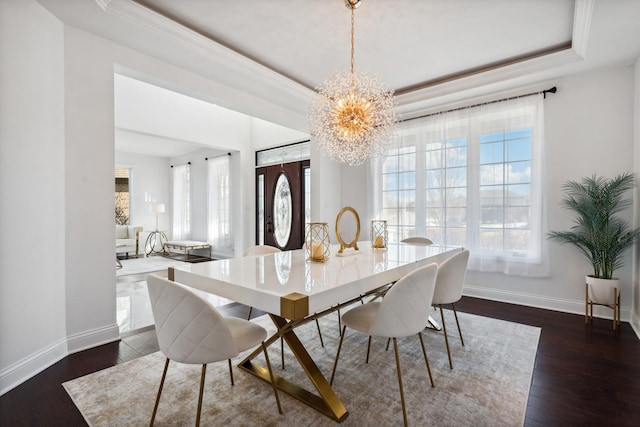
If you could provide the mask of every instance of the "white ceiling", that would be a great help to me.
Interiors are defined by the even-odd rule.
[[[448,76],[502,62],[521,56],[570,44],[572,35],[574,0],[540,0],[534,1],[480,0],[362,0],[361,6],[355,10],[355,37],[356,67],[377,73],[393,90],[400,91]],[[318,86],[334,71],[348,71],[350,63],[350,9],[344,6],[344,0],[279,0],[207,1],[137,0],[137,2],[193,29],[312,89]]]
[[[355,67],[378,75],[397,94],[398,116],[403,117],[452,103],[550,84],[564,76],[607,66],[631,64],[640,56],[640,0],[362,0],[362,5],[355,12]],[[343,0],[179,0],[37,0],[66,23],[137,50],[215,82],[218,86],[208,94],[193,88],[172,88],[169,82],[153,75],[137,75],[129,70],[129,76],[177,90],[224,107],[301,131],[308,130],[307,110],[315,89],[334,71],[349,71],[350,13]]]

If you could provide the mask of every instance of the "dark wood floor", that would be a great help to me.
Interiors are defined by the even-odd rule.
[[[536,326],[542,329],[528,402],[525,426],[640,426],[640,342],[628,323],[623,323],[619,332],[613,333],[610,321],[596,318],[591,326],[585,327],[582,316],[472,298],[464,297],[456,306],[461,311]],[[150,330],[125,337],[119,342],[112,343],[71,355],[11,391],[0,397],[0,426],[85,426],[84,420],[62,387],[61,383],[159,350],[154,331]],[[237,304],[231,304],[222,310],[225,315],[245,316],[248,308]]]

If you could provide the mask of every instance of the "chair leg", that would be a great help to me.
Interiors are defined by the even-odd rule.
[[[451,303],[454,314],[461,341],[461,345],[464,346],[464,342],[458,318],[456,309],[455,308],[455,304],[453,303]]]
[[[401,375],[401,370],[398,350],[397,341],[396,337],[393,337],[394,349],[396,361],[398,380],[400,392],[402,406],[404,425],[406,427],[408,424],[407,420],[405,403],[404,396],[402,380]]]
[[[325,348],[324,347],[324,345],[321,331],[318,319],[315,320],[316,323],[319,336],[320,341],[321,343],[321,347]]]
[[[203,394],[205,382],[206,368],[207,364],[203,364],[202,367],[200,386],[197,411],[196,423],[196,427],[199,427],[200,423],[201,411],[202,406]]]
[[[445,342],[447,350],[450,368],[451,369],[453,369],[452,361],[451,357],[449,344],[448,342],[448,338],[443,310],[442,306],[440,303],[439,307],[441,315],[442,325],[443,330],[445,339]]]
[[[152,415],[150,422],[150,427],[153,426],[158,407],[165,379],[169,364],[170,359],[166,357],[166,360],[158,392]]]
[[[342,332],[340,336],[339,346],[338,347],[336,357],[332,371],[332,373],[330,381],[330,386],[332,386],[336,370],[341,349],[346,330],[346,326],[342,327]]]
[[[274,375],[273,373],[268,354],[266,347],[262,341],[262,348],[264,353],[267,366],[269,372],[270,378],[274,393],[279,413],[282,414],[283,412],[281,406]]]
[[[368,363],[369,359],[370,350],[370,346],[372,337],[369,334],[368,341],[367,351],[365,363]]]
[[[281,336],[280,340],[281,346],[281,362],[282,368],[284,371],[285,367],[284,350],[284,348],[283,339]]]
[[[339,308],[337,311],[338,316],[339,330],[339,334],[342,329],[341,320],[341,316]]]
[[[385,349],[385,351],[388,351],[391,339],[392,338],[388,338],[387,343]]]
[[[230,374],[231,385],[234,386],[233,372],[232,369],[231,359],[228,359],[229,372]]]
[[[247,320],[250,320],[251,318],[252,311],[252,307],[249,307],[249,311],[248,313]]]
[[[435,387],[431,371],[430,366],[425,348],[423,338],[421,333],[419,331],[418,335],[420,339],[422,349],[427,369],[432,389],[434,387]]]

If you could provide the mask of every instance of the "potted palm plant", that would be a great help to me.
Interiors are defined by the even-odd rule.
[[[618,279],[613,277],[614,271],[622,266],[624,252],[633,245],[634,241],[640,234],[640,227],[633,229],[628,222],[616,215],[632,204],[631,198],[623,198],[625,192],[635,187],[636,181],[635,175],[631,173],[624,173],[611,179],[595,176],[584,178],[580,181],[569,181],[564,184],[565,195],[561,202],[564,207],[576,213],[575,225],[568,231],[551,231],[548,237],[563,244],[572,244],[581,252],[593,267],[593,274],[586,276],[590,301],[601,304],[610,304],[613,298],[612,289],[618,287]]]

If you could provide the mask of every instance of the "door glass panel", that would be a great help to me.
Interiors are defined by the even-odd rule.
[[[265,186],[264,182],[265,178],[264,174],[258,175],[257,192],[257,213],[258,237],[257,244],[262,245],[264,244],[264,219],[265,209],[264,190]]]
[[[285,174],[280,174],[277,180],[275,188],[273,211],[274,223],[274,234],[277,244],[281,247],[285,247],[289,240],[292,222],[292,200],[289,182]]]

